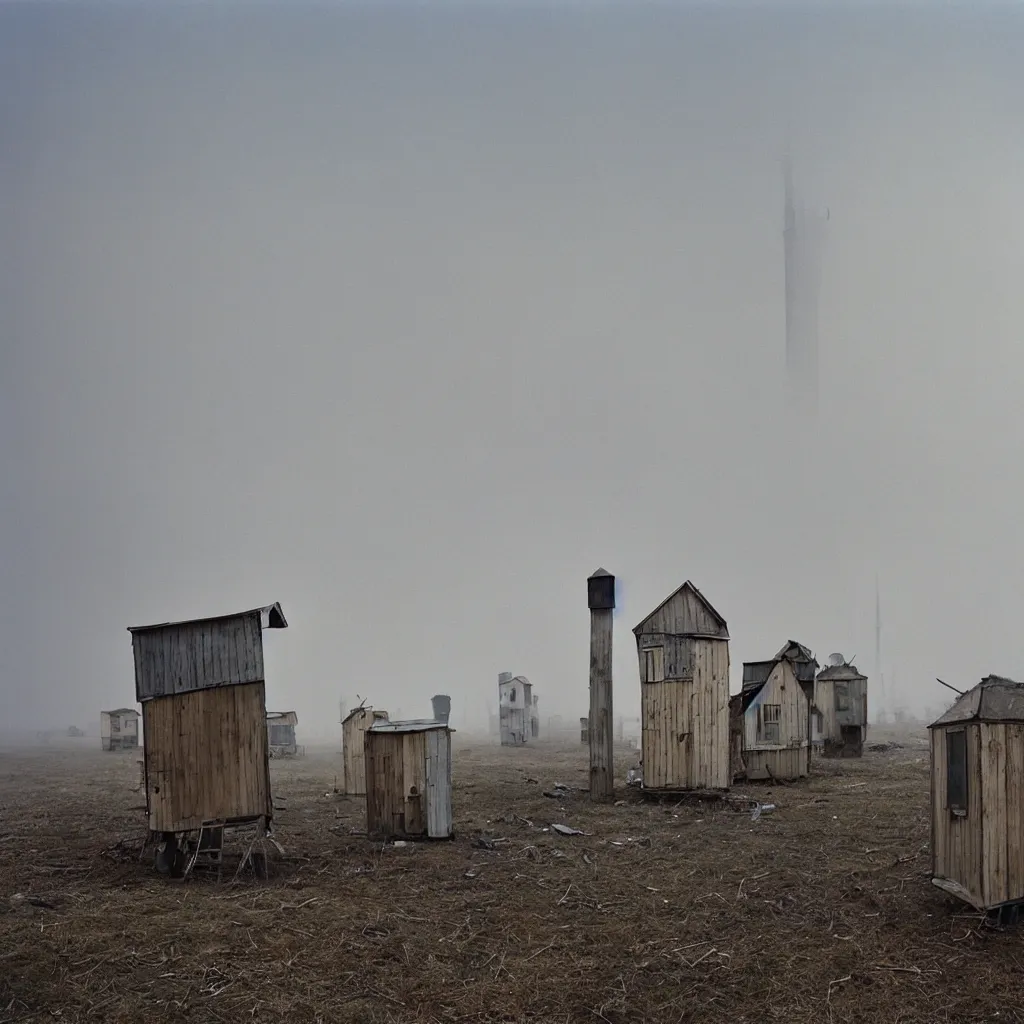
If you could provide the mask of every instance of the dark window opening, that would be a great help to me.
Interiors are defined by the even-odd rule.
[[[954,814],[965,815],[968,809],[968,784],[966,731],[962,729],[946,732],[947,768],[947,806]]]

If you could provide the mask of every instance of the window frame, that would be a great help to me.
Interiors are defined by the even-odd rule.
[[[953,729],[947,729],[945,737],[946,785],[946,807],[954,817],[966,817],[969,811],[970,793],[968,763],[967,727]],[[957,740],[957,745],[963,751],[959,758],[954,759],[954,745],[952,741],[955,736]],[[954,773],[959,773],[959,778],[955,777]]]

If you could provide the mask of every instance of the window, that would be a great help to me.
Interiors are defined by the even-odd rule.
[[[848,691],[846,686],[837,684],[835,688],[835,707],[838,712],[845,712],[850,710]]]
[[[516,688],[512,687],[509,693],[509,700],[511,704],[515,704],[516,700]]]
[[[966,730],[960,729],[946,732],[947,770],[947,806],[954,815],[966,816],[968,808],[968,784]]]
[[[664,647],[653,647],[643,650],[644,664],[644,681],[649,683],[663,681],[665,677],[664,670]]]
[[[775,745],[781,744],[780,733],[781,705],[774,705],[766,704],[758,707],[757,712],[757,738],[759,742]]]

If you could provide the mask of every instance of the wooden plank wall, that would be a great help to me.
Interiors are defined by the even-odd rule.
[[[946,729],[931,729],[932,773],[932,854],[934,876],[956,882],[971,894],[971,898],[979,905],[983,902],[982,871],[982,793],[980,743],[980,725],[967,725],[968,805],[966,817],[953,817],[947,805]]]
[[[748,780],[765,778],[794,779],[808,774],[808,702],[803,689],[797,680],[792,664],[788,662],[781,662],[774,667],[767,681],[744,713],[743,726],[743,759]],[[779,743],[770,743],[757,737],[758,712],[766,703],[780,706]]]
[[[150,830],[176,832],[200,828],[202,821],[215,819],[272,817],[264,685],[263,681],[239,686],[200,690],[147,701],[143,705],[147,798]]]
[[[694,677],[690,680],[669,680],[641,685],[642,743],[644,787],[656,789],[729,788],[729,654],[728,641],[693,639]]]
[[[808,775],[808,747],[784,749],[743,751],[742,757],[746,772],[746,778],[751,780],[770,779],[796,779]]]
[[[654,634],[658,633],[675,635],[694,634],[717,635],[722,628],[716,618],[709,612],[701,601],[687,588],[676,594],[665,604],[644,621],[641,632]]]
[[[259,612],[232,618],[137,633],[132,635],[137,699],[142,700],[209,687],[252,683],[264,680],[264,670],[261,622]]]
[[[447,838],[452,831],[450,733],[445,730],[428,730],[417,732],[378,732],[371,730],[366,733],[367,807],[368,833],[388,838],[403,837],[414,838],[418,837]]]
[[[364,734],[374,720],[387,720],[387,713],[380,711],[375,711],[371,708],[364,708],[353,713],[343,725],[343,764],[344,790],[347,795],[365,795],[367,791],[365,759],[365,745]]]

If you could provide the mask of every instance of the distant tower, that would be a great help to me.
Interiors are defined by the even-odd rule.
[[[790,409],[814,417],[817,410],[818,386],[818,302],[820,283],[820,262],[828,214],[809,211],[796,207],[790,161],[788,155],[784,162],[784,248],[785,270],[786,359]]]

